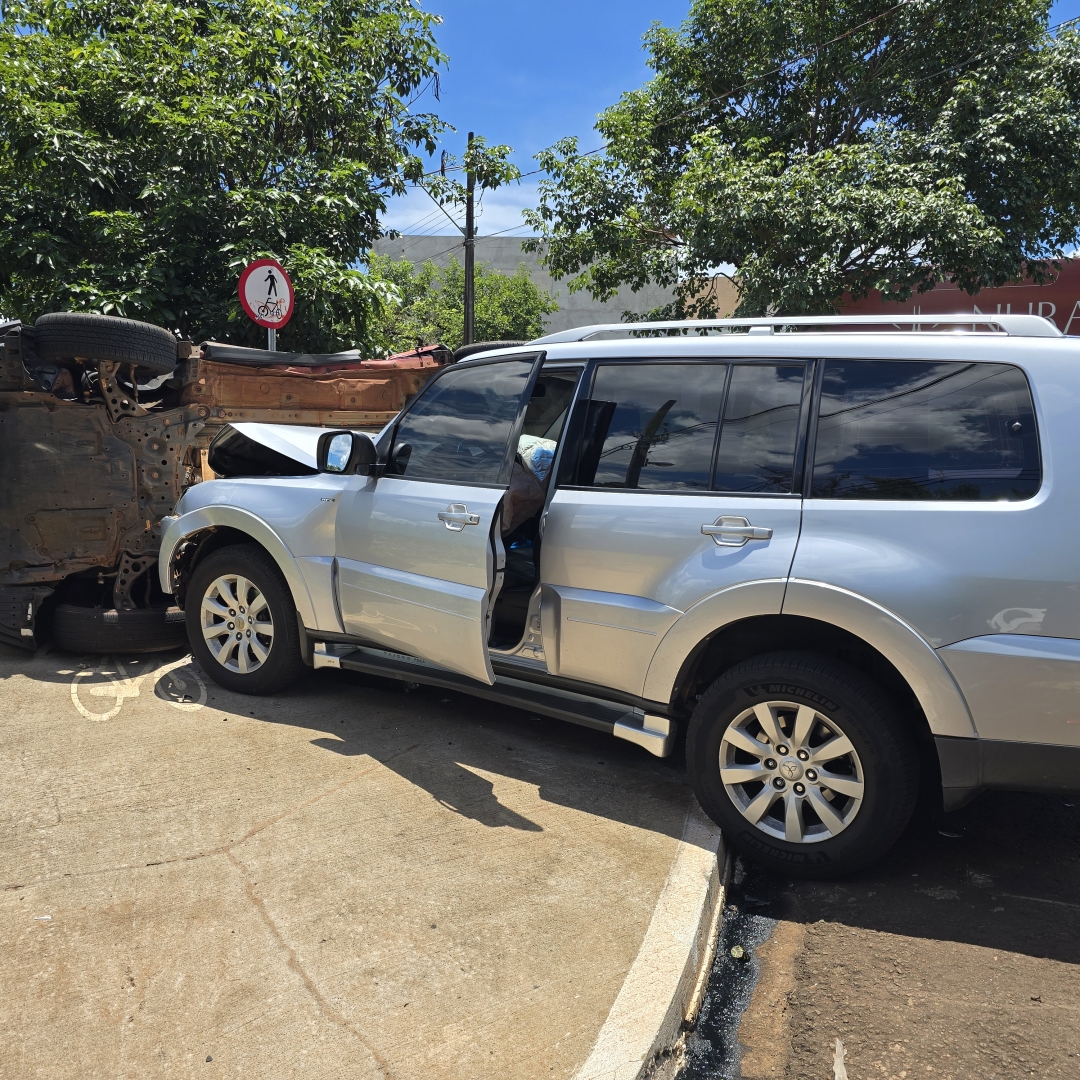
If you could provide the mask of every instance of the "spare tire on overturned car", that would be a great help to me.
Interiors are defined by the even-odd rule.
[[[177,339],[170,331],[155,325],[128,319],[91,313],[58,312],[41,315],[34,324],[34,351],[43,360],[62,360],[77,357],[101,361],[113,361],[125,365],[132,365],[155,376],[172,373],[177,363]]]

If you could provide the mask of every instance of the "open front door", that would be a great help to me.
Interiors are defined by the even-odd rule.
[[[339,603],[345,630],[380,646],[425,659],[488,684],[495,682],[487,652],[488,618],[496,570],[492,532],[507,487],[523,415],[543,354],[523,357],[467,363],[449,369],[431,383],[398,422],[389,454],[386,475],[379,479],[356,477],[342,496],[336,526]]]

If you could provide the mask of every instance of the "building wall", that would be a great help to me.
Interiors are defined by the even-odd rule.
[[[546,319],[546,332],[555,332],[589,324],[622,322],[623,311],[645,312],[673,300],[673,291],[650,285],[635,293],[627,287],[622,288],[612,300],[602,303],[594,302],[587,292],[570,293],[565,281],[555,281],[540,264],[540,255],[523,252],[521,237],[480,237],[476,241],[476,261],[506,274],[512,274],[524,263],[532,280],[537,286],[553,294],[560,308]],[[382,239],[376,242],[374,251],[397,259],[406,258],[416,265],[431,259],[436,265],[446,266],[452,256],[463,262],[464,254],[460,241],[450,236],[418,236],[404,235],[394,240]]]
[[[854,314],[894,314],[917,315],[948,314],[1034,314],[1050,319],[1062,332],[1073,336],[1080,335],[1080,260],[1066,259],[1061,261],[1060,273],[1053,282],[1039,286],[1030,281],[1012,282],[998,288],[987,288],[972,296],[947,283],[940,284],[927,293],[913,295],[906,303],[884,302],[876,291],[864,298],[842,305],[842,312]]]

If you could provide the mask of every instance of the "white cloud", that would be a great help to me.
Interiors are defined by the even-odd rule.
[[[383,231],[393,229],[407,235],[459,235],[450,218],[464,226],[464,212],[462,208],[448,207],[445,214],[427,193],[414,187],[406,195],[390,200],[382,220]],[[482,193],[478,203],[476,226],[478,235],[529,235],[531,231],[522,220],[521,213],[523,209],[534,207],[538,201],[537,184],[531,180]]]
[[[522,217],[522,211],[536,206],[539,200],[536,180],[527,180],[520,184],[514,184],[484,193],[476,230],[482,235],[502,234],[511,230],[522,235],[529,235],[534,231],[526,225]]]

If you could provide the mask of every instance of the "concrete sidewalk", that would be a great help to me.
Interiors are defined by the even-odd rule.
[[[0,828],[0,939],[5,991],[0,1001],[0,1077],[173,1077],[183,1074],[277,1077],[570,1078],[588,1057],[636,958],[676,855],[692,801],[682,769],[603,735],[432,689],[406,694],[400,686],[322,670],[278,699],[251,699],[221,691],[180,654],[113,662],[49,654],[33,658],[0,648]]]

